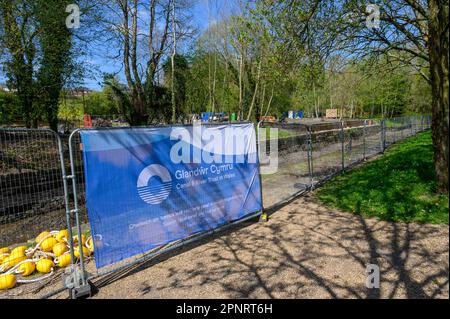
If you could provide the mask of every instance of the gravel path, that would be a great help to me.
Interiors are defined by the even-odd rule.
[[[142,266],[94,281],[100,288],[94,298],[430,298],[448,298],[449,225],[398,224],[369,219],[330,209],[320,205],[311,194],[296,200],[275,212],[267,223],[255,223],[244,225],[178,251],[155,264]],[[370,263],[379,265],[381,273],[380,289],[366,289],[366,265]]]

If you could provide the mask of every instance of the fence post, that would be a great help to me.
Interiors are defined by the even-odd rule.
[[[363,161],[367,160],[366,159],[366,132],[367,120],[364,120],[363,125]]]
[[[340,122],[341,126],[340,134],[341,138],[341,157],[342,171],[346,170],[345,169],[344,151],[345,150],[344,139],[344,125],[342,121]]]
[[[313,182],[313,168],[312,149],[312,137],[311,128],[309,125],[307,128],[307,152],[308,166],[308,170],[310,183],[310,187],[311,191],[314,187]]]
[[[404,139],[404,124],[405,120],[404,117],[401,117],[400,122],[401,120],[401,129],[400,133],[401,131],[400,141]]]
[[[386,131],[385,125],[385,121],[383,118],[380,123],[381,127],[380,142],[381,149],[381,153],[383,153],[385,149],[385,129]]]
[[[260,164],[261,166],[261,162],[259,157],[261,150],[261,123],[264,121],[260,121],[257,125],[257,137],[258,167],[258,171],[260,182],[260,188],[261,206],[261,210],[260,221],[268,221],[268,217],[266,212],[264,211],[263,188],[262,178]],[[263,142],[265,143],[265,146],[262,148],[264,152],[266,152],[267,142],[267,133],[264,127],[264,134],[265,138]],[[270,130],[269,132],[269,140],[270,138]]]
[[[79,133],[80,129],[76,129],[78,130],[73,131],[69,137],[69,154],[71,170],[71,175],[70,177],[72,181],[73,192],[74,208],[71,212],[75,214],[75,219],[78,237],[78,244],[80,264],[80,275],[81,283],[76,282],[76,285],[71,292],[71,297],[75,298],[91,294],[91,287],[87,281],[86,276],[84,264],[84,256],[82,246],[82,234],[79,215],[78,198],[76,180],[76,175],[75,164],[73,154],[72,140],[74,135]],[[75,278],[77,277],[75,273]],[[74,263],[74,259],[72,262]]]
[[[58,142],[58,149],[61,165],[62,177],[64,194],[64,198],[66,214],[66,220],[68,233],[69,239],[68,237],[69,243],[69,250],[71,257],[71,262],[75,261],[74,248],[74,244],[72,231],[72,227],[70,217],[71,213],[69,203],[69,198],[68,185],[67,180],[72,176],[68,176],[66,172],[63,153],[64,151],[62,144],[61,139],[58,134],[54,132]]]

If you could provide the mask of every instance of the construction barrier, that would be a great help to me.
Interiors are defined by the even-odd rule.
[[[161,126],[157,127],[77,130],[68,137],[59,135],[49,130],[17,129],[0,128],[0,288],[14,297],[15,286],[30,287],[30,292],[45,297],[67,290],[73,298],[91,294],[90,280],[143,262],[238,223],[257,217],[265,217],[265,211],[318,186],[325,181],[374,155],[381,153],[388,146],[431,127],[431,116],[419,116],[377,120],[341,121],[308,125],[259,122],[256,131],[252,123],[212,124],[202,125],[198,132],[194,126]],[[44,289],[45,285],[54,287],[49,291]],[[94,254],[96,265],[90,262]],[[240,130],[237,134],[232,128]]]

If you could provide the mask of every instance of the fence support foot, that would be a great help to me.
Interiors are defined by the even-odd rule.
[[[92,296],[94,291],[95,291],[93,284],[89,281],[84,285],[80,285],[79,287],[71,288],[69,290],[69,295],[70,299],[76,299],[87,298]]]
[[[77,299],[82,298],[91,297],[96,290],[94,286],[90,281],[86,279],[89,274],[85,272],[81,272],[79,265],[75,264],[68,266],[64,271],[63,276],[63,280],[64,286],[68,289],[69,293],[69,299]]]

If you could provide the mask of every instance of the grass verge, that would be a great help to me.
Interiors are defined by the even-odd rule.
[[[435,178],[431,132],[424,132],[399,143],[387,150],[384,155],[358,168],[337,177],[327,183],[317,191],[316,195],[320,201],[327,205],[368,217],[377,217],[383,220],[399,222],[410,222],[440,224],[449,224],[449,195],[439,195],[435,193]]]

